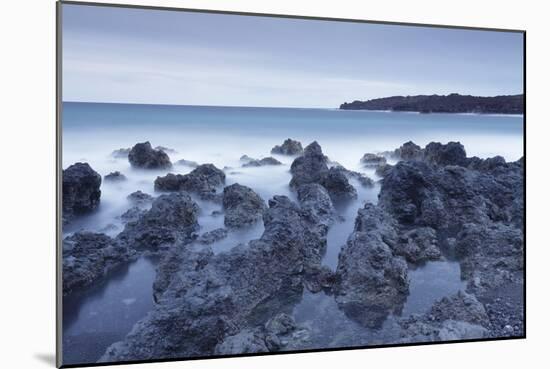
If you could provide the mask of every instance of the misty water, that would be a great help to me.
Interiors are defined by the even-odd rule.
[[[126,181],[110,183],[103,181],[100,206],[94,213],[78,219],[63,230],[64,236],[80,230],[100,232],[115,236],[125,227],[119,216],[131,207],[126,195],[138,190],[157,196],[153,187],[154,178],[169,172],[184,174],[194,168],[177,164],[170,170],[138,170],[131,168],[127,159],[110,156],[112,150],[131,147],[137,142],[150,141],[153,146],[162,146],[175,150],[168,153],[173,163],[183,159],[204,163],[212,163],[226,172],[226,184],[238,183],[251,187],[266,201],[276,195],[285,195],[295,200],[297,196],[287,187],[291,178],[289,169],[294,157],[274,155],[284,165],[244,168],[238,158],[245,154],[257,159],[269,156],[271,148],[289,137],[301,141],[304,146],[316,139],[329,159],[378,181],[373,171],[361,167],[359,160],[365,153],[392,150],[409,140],[423,146],[432,141],[459,141],[465,146],[468,156],[491,157],[499,154],[509,161],[520,159],[523,151],[523,116],[395,113],[318,109],[254,108],[64,103],[62,113],[63,169],[76,162],[86,162],[102,176],[117,170],[127,177]],[[142,258],[113,272],[96,285],[64,300],[63,339],[66,364],[96,361],[110,344],[123,338],[137,322],[153,308],[152,287],[155,276],[155,260]],[[316,294],[305,292],[301,302],[292,308],[298,323],[307,325],[311,330],[314,348],[388,343],[395,339],[394,315],[378,330],[368,330],[348,319],[335,303],[334,298],[321,292]],[[436,300],[452,294],[465,287],[460,278],[460,266],[454,261],[436,261],[409,271],[410,292],[401,315],[426,312]],[[322,263],[335,271],[339,252],[353,228],[357,210],[367,201],[376,203],[379,187],[365,188],[352,180],[358,192],[358,200],[344,207],[336,207],[341,218],[330,228],[327,239],[328,247]],[[215,253],[226,251],[237,245],[261,237],[264,225],[260,222],[248,229],[230,232],[228,237],[211,245]],[[220,205],[194,198],[201,210],[199,215],[200,233],[223,227],[223,216]]]

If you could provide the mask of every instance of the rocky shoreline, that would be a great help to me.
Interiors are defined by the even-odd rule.
[[[252,188],[236,183],[227,186],[225,172],[211,164],[199,164],[186,160],[194,169],[186,174],[179,174],[170,157],[175,151],[145,142],[128,149],[117,150],[113,155],[140,170],[165,170],[154,182],[155,195],[138,191],[127,195],[132,207],[122,215],[124,229],[114,237],[99,233],[80,231],[67,235],[63,242],[63,295],[68,296],[88,287],[108,276],[110,271],[143,255],[154,255],[160,258],[151,297],[155,302],[155,308],[134,326],[124,340],[112,344],[101,357],[100,362],[124,361],[278,351],[309,348],[311,328],[295,322],[291,312],[305,292],[330,296],[347,318],[367,330],[380,330],[390,316],[397,317],[395,339],[389,343],[460,340],[499,337],[523,336],[524,196],[524,161],[507,162],[501,157],[485,159],[467,156],[464,148],[459,142],[431,143],[422,148],[410,141],[389,152],[368,153],[357,159],[364,167],[376,170],[380,187],[377,204],[364,203],[356,214],[354,227],[340,251],[336,270],[328,269],[322,262],[327,246],[327,234],[339,216],[334,208],[356,201],[358,190],[353,183],[372,188],[376,180],[332,162],[323,152],[320,143],[313,142],[304,147],[297,141],[289,139],[272,149],[271,153],[291,157],[289,188],[294,192],[296,201],[280,194],[265,200]],[[430,261],[446,259],[459,261],[466,290],[435,302],[430,311],[420,315],[399,316],[409,293],[408,270]],[[76,163],[63,171],[63,222],[68,224],[83,215],[97,211],[101,198],[102,176],[86,163]],[[265,229],[260,237],[219,253],[214,253],[213,246],[236,230],[245,229],[261,222]],[[198,200],[220,205],[223,227],[204,232],[199,221],[200,207]],[[259,160],[243,156],[243,168],[283,164],[269,156]],[[105,182],[124,181],[122,172],[105,173]]]

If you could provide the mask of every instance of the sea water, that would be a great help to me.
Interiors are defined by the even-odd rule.
[[[238,183],[251,187],[266,201],[275,195],[285,195],[295,200],[295,193],[289,189],[291,157],[270,154],[271,148],[289,138],[301,141],[304,146],[316,140],[330,160],[377,180],[373,170],[364,169],[359,163],[363,154],[393,150],[409,140],[423,146],[432,141],[461,141],[469,156],[489,157],[500,155],[508,161],[515,161],[523,155],[523,116],[460,114],[423,114],[399,112],[345,111],[334,109],[314,109],[183,106],[85,103],[64,102],[62,110],[62,164],[64,169],[76,162],[86,162],[102,176],[114,171],[120,171],[127,177],[126,181],[110,183],[103,180],[101,202],[97,211],[81,218],[64,228],[65,235],[81,230],[100,232],[115,236],[124,228],[120,217],[130,206],[127,195],[138,190],[154,195],[153,183],[156,177],[171,172],[182,174],[190,172],[193,168],[178,164],[169,170],[137,170],[132,168],[126,158],[115,158],[111,154],[115,149],[132,147],[137,142],[150,141],[153,146],[162,146],[172,150],[168,153],[173,163],[181,159],[213,164],[225,171],[227,184]],[[64,306],[63,338],[66,364],[96,361],[110,344],[123,338],[137,321],[153,308],[151,287],[155,277],[155,260],[141,259],[131,265],[123,266],[93,287],[67,300]],[[390,322],[377,331],[367,330],[347,318],[330,295],[305,293],[301,302],[292,309],[298,323],[309,326],[312,332],[312,348],[335,347],[388,343],[395,339]],[[409,270],[410,293],[401,315],[426,312],[436,300],[465,288],[458,263],[451,261],[437,261]],[[345,207],[338,207],[339,219],[330,229],[327,238],[327,250],[322,263],[335,271],[339,254],[353,228],[357,211],[366,201],[376,203],[379,187],[365,188],[352,181],[358,192],[358,200]],[[230,233],[228,237],[211,245],[217,254],[261,236],[264,224],[259,223],[248,229]],[[223,215],[212,215],[222,209],[220,205],[194,198],[201,209],[198,221],[203,233],[223,226]],[[284,165],[243,168],[239,159],[244,154],[257,159],[272,155]]]

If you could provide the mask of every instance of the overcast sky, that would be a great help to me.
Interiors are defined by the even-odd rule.
[[[523,35],[519,33],[481,31],[259,17],[71,5],[63,5],[63,101],[119,102],[161,104],[304,107],[336,107],[343,102],[395,95],[436,94],[460,93],[485,96],[523,93]]]

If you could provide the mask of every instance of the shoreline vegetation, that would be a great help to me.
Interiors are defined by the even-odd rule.
[[[404,96],[394,96],[374,99],[363,101],[356,100],[350,103],[346,102],[340,105],[339,110],[360,110],[383,111],[408,112],[431,113],[467,113],[490,114],[524,114],[524,94],[512,95],[503,95],[491,97],[483,97],[479,96],[463,95],[457,93],[453,93],[448,95],[426,95]]]
[[[357,200],[356,178],[364,186],[374,186],[373,180],[330,160],[316,141],[304,147],[301,142],[288,139],[270,152],[291,157],[289,189],[296,193],[297,201],[280,194],[264,200],[254,189],[238,184],[227,185],[225,170],[210,164],[194,164],[191,172],[181,175],[170,157],[171,150],[144,142],[111,154],[118,160],[127,160],[135,170],[164,170],[154,181],[155,192],[151,195],[138,191],[127,195],[133,204],[124,229],[115,237],[83,230],[67,235],[63,241],[63,295],[67,296],[89,288],[105,278],[108,272],[143,255],[152,255],[160,258],[151,294],[154,304],[152,311],[137,323],[125,339],[110,344],[98,361],[109,362],[300,350],[328,347],[313,338],[316,327],[297,323],[292,315],[292,309],[305,293],[326,294],[347,319],[363,329],[380,331],[389,317],[398,315],[391,328],[392,336],[383,343],[407,343],[524,336],[523,315],[524,233],[524,159],[508,162],[500,156],[484,159],[469,156],[460,142],[431,142],[423,148],[410,141],[391,151],[364,154],[359,160],[365,168],[375,168],[380,188],[377,203],[365,202],[355,215],[355,225],[341,249],[335,271],[322,265],[322,259],[326,252],[328,231],[338,219],[337,206]],[[430,260],[458,260],[466,289],[436,301],[427,313],[399,316],[410,290],[408,273]],[[124,180],[123,173],[111,173],[103,177],[87,163],[76,163],[63,170],[63,220],[65,225],[98,209],[103,182]],[[245,229],[261,221],[265,228],[260,237],[221,253],[215,253],[210,245],[237,230]],[[218,215],[224,217],[224,227],[210,232],[203,232],[199,223],[200,206],[197,199],[222,205]],[[266,158],[258,160],[242,156],[243,166],[276,166],[282,164]],[[334,346],[353,341],[357,332],[343,330]]]

